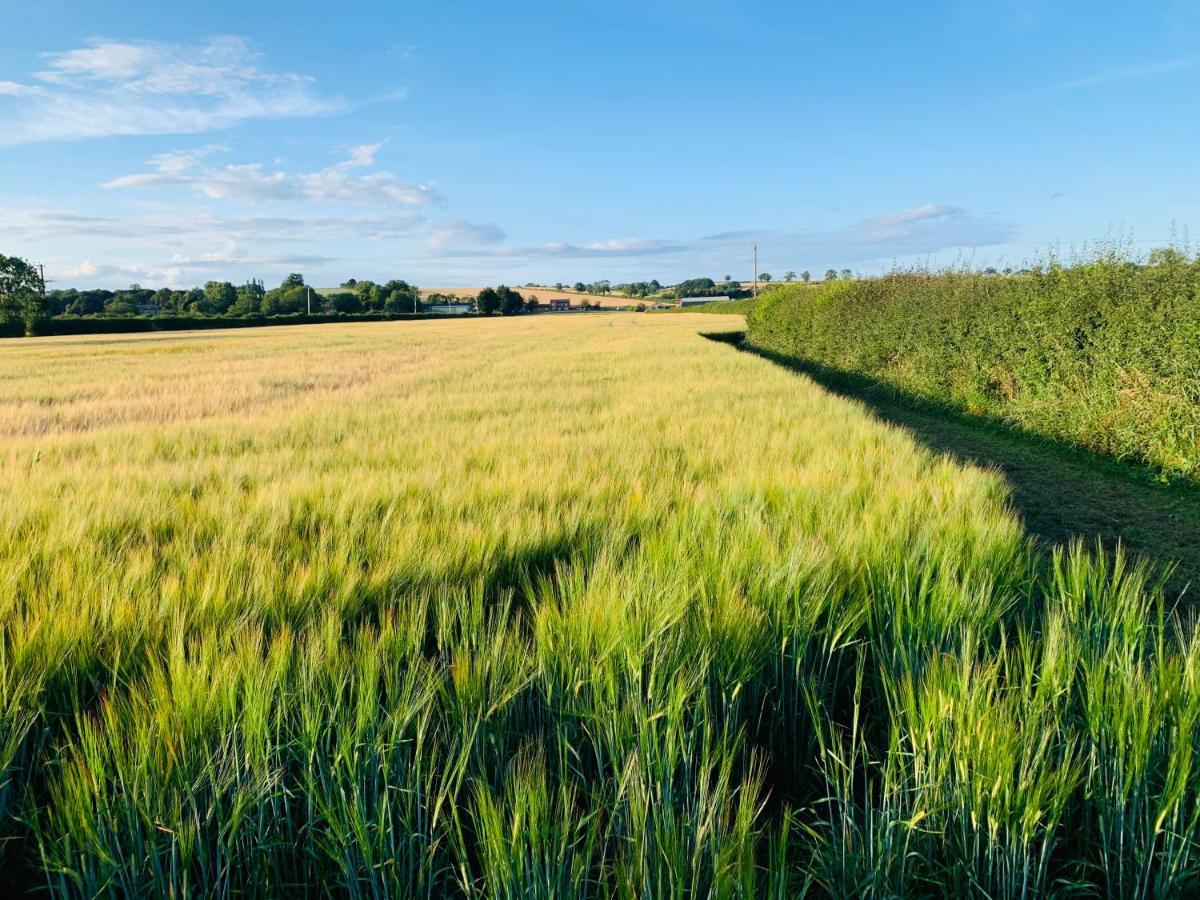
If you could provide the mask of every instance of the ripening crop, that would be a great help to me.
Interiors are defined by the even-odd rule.
[[[969,895],[1028,896],[1070,889],[1134,898],[1184,893],[1197,885],[1200,642],[1145,565],[1085,547],[1043,548],[1026,537],[1000,474],[954,463],[803,377],[699,334],[741,326],[737,317],[609,313],[18,341],[0,348],[0,863],[9,886],[67,896],[661,897]]]

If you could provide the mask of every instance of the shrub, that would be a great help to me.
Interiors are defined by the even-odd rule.
[[[878,381],[911,398],[1001,420],[1023,429],[1118,458],[1147,463],[1166,475],[1200,476],[1200,263],[1167,253],[1142,265],[1113,254],[1069,266],[1048,264],[1014,276],[1002,277],[969,271],[899,272],[881,278],[832,282],[814,289],[791,285],[765,295],[747,318],[751,345]]]

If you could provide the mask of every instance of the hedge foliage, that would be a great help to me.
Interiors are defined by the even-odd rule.
[[[238,328],[345,322],[371,322],[447,318],[436,314],[389,313],[366,313],[362,314],[329,314],[262,316],[211,316],[96,317],[92,318],[57,317],[40,324],[38,334],[43,336],[129,333],[185,330]],[[8,330],[0,330],[0,337],[20,336],[24,331],[15,327]]]
[[[1173,251],[1156,251],[1144,265],[1113,255],[1067,266],[1052,263],[1018,275],[1002,276],[966,271],[898,273],[875,279],[830,282],[817,288],[790,286],[763,297],[748,317],[748,341],[753,347],[796,358],[843,373],[867,377],[911,398],[997,419],[1029,431],[1115,457],[1147,463],[1166,476],[1200,477],[1200,263]]]

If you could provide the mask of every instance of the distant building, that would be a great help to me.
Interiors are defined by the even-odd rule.
[[[423,311],[430,314],[447,315],[464,315],[469,314],[472,310],[472,305],[469,303],[446,303],[444,304],[427,305],[423,307]]]
[[[716,302],[726,302],[731,299],[727,296],[706,296],[704,297],[692,297],[684,298],[680,300],[679,306],[684,307],[701,305]]]
[[[549,309],[552,311],[568,311],[570,308],[570,301],[566,298],[554,298],[549,301]]]
[[[155,303],[144,303],[142,304],[137,304],[136,308],[139,315],[146,316],[153,316],[159,314],[161,308]]]

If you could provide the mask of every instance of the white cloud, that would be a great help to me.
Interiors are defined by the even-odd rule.
[[[55,241],[79,239],[95,242],[146,244],[154,243],[188,245],[218,237],[249,243],[296,242],[309,243],[334,240],[389,240],[404,236],[421,235],[434,226],[423,216],[409,212],[364,216],[222,216],[200,211],[167,212],[124,218],[80,214],[62,210],[0,208],[0,239],[15,243]]]
[[[472,246],[496,244],[504,239],[505,234],[498,226],[488,223],[476,224],[457,219],[441,220],[434,225],[426,243],[431,249],[439,251]]]
[[[7,80],[0,80],[0,96],[10,96],[14,97],[31,96],[40,93],[42,89],[35,85],[25,84]]]
[[[927,203],[913,208],[885,214],[860,223],[860,228],[870,239],[881,240],[904,237],[910,235],[915,227],[923,223],[951,220],[966,213],[961,208],[934,203]]]
[[[250,119],[319,116],[338,112],[348,108],[343,100],[318,94],[311,78],[295,73],[266,71],[259,64],[259,58],[241,37],[221,36],[193,45],[157,42],[121,42],[94,38],[84,47],[44,55],[46,68],[33,74],[34,84],[0,82],[0,94],[16,105],[0,143],[17,143],[121,135],[198,133],[225,128]]]
[[[204,158],[223,149],[212,144],[192,151],[175,151],[159,155],[149,161],[155,171],[117,177],[101,186],[110,189],[161,187],[182,187],[212,199],[227,199],[251,201],[303,201],[357,205],[406,206],[444,205],[441,196],[430,187],[410,184],[385,171],[355,174],[355,170],[373,167],[380,144],[367,144],[352,148],[347,159],[326,168],[306,173],[289,173],[257,163],[216,166],[204,162]]]

